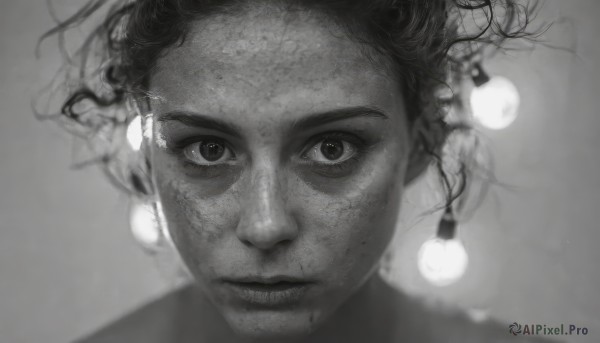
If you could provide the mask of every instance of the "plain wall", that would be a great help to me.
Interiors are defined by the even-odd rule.
[[[489,71],[509,77],[519,88],[522,98],[521,115],[513,125],[502,131],[483,131],[490,139],[496,161],[496,173],[502,181],[515,185],[516,189],[494,188],[473,219],[461,226],[460,232],[469,253],[471,263],[465,277],[453,286],[438,288],[428,284],[416,271],[416,252],[420,244],[433,232],[431,219],[416,223],[414,216],[420,209],[420,185],[416,185],[407,196],[403,225],[394,243],[393,280],[409,293],[454,304],[507,322],[536,323],[553,325],[563,323],[589,327],[589,337],[568,337],[573,342],[600,342],[600,248],[600,152],[600,116],[597,109],[600,93],[600,4],[597,0],[555,1],[547,0],[538,19],[558,21],[542,38],[549,44],[574,49],[575,54],[540,46],[533,51],[511,52],[488,63]],[[30,102],[37,89],[51,78],[58,65],[58,54],[51,42],[44,46],[42,60],[36,61],[33,53],[37,36],[52,25],[44,0],[21,0],[2,3],[0,9],[0,273],[0,343],[70,342],[168,290],[174,283],[161,276],[152,259],[144,254],[133,241],[127,227],[127,199],[110,186],[96,169],[72,170],[72,140],[53,123],[36,121],[30,109]],[[74,0],[54,1],[59,13],[73,13],[83,2]]]

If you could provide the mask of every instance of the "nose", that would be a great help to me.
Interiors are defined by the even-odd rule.
[[[261,167],[254,171],[245,193],[242,214],[236,230],[237,237],[246,244],[262,250],[270,250],[283,243],[293,241],[298,235],[298,229],[296,221],[286,207],[287,199],[284,188],[279,180],[281,178],[274,163],[262,163]]]

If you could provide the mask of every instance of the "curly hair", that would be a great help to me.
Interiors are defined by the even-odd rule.
[[[534,35],[525,31],[537,4],[523,3],[513,0],[271,0],[282,4],[321,11],[347,31],[349,37],[367,44],[377,54],[389,62],[402,84],[410,124],[419,125],[418,150],[428,153],[439,174],[445,197],[443,207],[449,208],[465,188],[469,167],[467,160],[454,161],[455,170],[449,171],[443,160],[443,146],[450,134],[455,131],[468,132],[471,126],[467,117],[449,118],[448,114],[451,107],[462,107],[459,84],[469,77],[475,65],[479,63],[486,47],[497,48],[507,39],[529,37]],[[148,81],[158,59],[171,48],[183,44],[192,21],[217,13],[234,12],[252,1],[244,0],[115,0],[101,24],[95,27],[76,52],[74,59],[65,52],[67,69],[78,73],[64,72],[74,84],[67,90],[68,96],[61,107],[61,119],[77,132],[83,132],[90,142],[114,141],[124,133],[123,129],[136,113],[126,106],[129,98],[153,96],[147,92]],[[124,189],[135,194],[151,194],[151,186],[143,181],[147,168],[123,168],[119,143],[100,150],[98,159],[109,177]],[[106,4],[108,0],[90,0],[79,11],[44,34],[39,42],[56,34],[63,43],[66,31],[82,24]]]

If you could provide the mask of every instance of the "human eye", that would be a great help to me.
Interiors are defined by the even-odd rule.
[[[318,174],[329,177],[339,177],[347,175],[353,171],[356,163],[359,159],[361,151],[361,146],[362,142],[355,136],[337,132],[323,135],[312,141],[301,155],[301,159],[314,171]]]
[[[334,164],[343,162],[353,157],[357,153],[357,149],[355,145],[343,139],[334,137],[328,137],[321,140],[307,151],[303,154],[303,158],[311,160],[315,162],[327,164]]]
[[[235,159],[235,155],[224,140],[217,138],[209,137],[187,144],[183,149],[183,155],[187,161],[199,166],[215,166],[225,164]]]

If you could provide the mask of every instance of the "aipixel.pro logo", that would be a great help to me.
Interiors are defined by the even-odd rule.
[[[572,324],[567,325],[565,324],[555,325],[555,326],[543,324],[521,324],[514,322],[509,325],[509,333],[515,336],[520,335],[541,335],[548,336],[552,335],[556,336],[575,335],[588,335],[589,331],[587,327],[580,327],[576,325]]]

